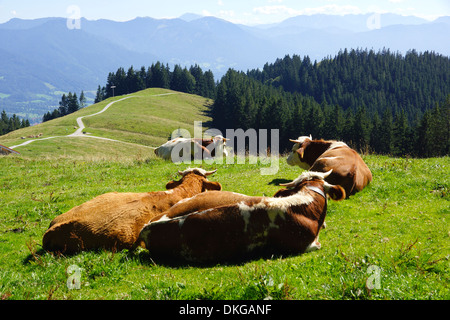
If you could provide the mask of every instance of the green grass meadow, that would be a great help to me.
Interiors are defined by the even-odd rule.
[[[415,159],[365,155],[364,159],[373,173],[373,182],[361,192],[341,202],[328,201],[327,226],[320,234],[322,248],[318,251],[296,256],[274,256],[233,264],[222,264],[211,266],[185,265],[167,265],[151,259],[147,250],[85,252],[72,256],[55,255],[42,250],[42,238],[50,223],[55,217],[99,195],[109,192],[147,192],[164,190],[167,182],[177,178],[178,170],[200,166],[208,170],[219,169],[210,179],[221,183],[224,190],[259,196],[270,196],[280,189],[277,183],[295,179],[304,170],[286,165],[286,157],[279,158],[279,171],[272,175],[261,175],[261,170],[270,166],[260,163],[228,164],[224,163],[176,164],[155,158],[152,148],[164,142],[173,130],[184,128],[193,132],[193,121],[210,121],[205,112],[211,100],[184,94],[156,97],[157,94],[174,92],[160,89],[150,89],[114,105],[104,114],[85,119],[86,131],[93,135],[119,140],[125,143],[82,137],[41,140],[19,148],[21,155],[0,156],[0,300],[300,300],[450,300],[449,260],[450,256],[450,158]],[[0,144],[11,146],[24,142],[23,135],[43,133],[43,137],[67,135],[75,131],[76,118],[100,111],[116,97],[81,110],[74,114],[0,137]],[[68,284],[73,277],[73,265],[77,268],[81,288],[75,289]]]
[[[450,255],[449,204],[449,158],[416,160],[371,156],[364,157],[375,176],[373,183],[362,192],[342,202],[329,202],[327,226],[320,234],[322,250],[297,256],[267,258],[230,265],[223,264],[214,266],[162,265],[150,259],[147,250],[112,252],[87,252],[68,257],[46,253],[41,248],[42,236],[53,218],[75,206],[106,192],[139,192],[163,190],[166,182],[177,177],[177,171],[189,165],[168,163],[155,158],[150,154],[124,159],[72,159],[66,156],[43,159],[34,159],[17,156],[0,158],[1,215],[0,226],[0,299],[67,299],[186,300],[206,299],[235,300],[272,299],[288,300],[395,299],[449,299],[449,259]],[[219,169],[211,179],[220,182],[224,189],[251,195],[273,195],[279,188],[273,181],[294,179],[300,173],[300,169],[287,166],[285,159],[280,158],[280,171],[272,176],[260,176],[261,164],[204,164],[205,169]],[[81,289],[71,291],[66,284],[69,277],[68,268],[74,264],[81,270]]]

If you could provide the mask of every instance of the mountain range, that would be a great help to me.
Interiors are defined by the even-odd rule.
[[[120,66],[127,70],[131,65],[136,69],[159,61],[170,66],[177,64],[188,67],[197,63],[204,71],[211,70],[218,81],[229,68],[245,71],[263,66],[287,55],[298,54],[319,61],[346,48],[367,48],[377,50],[385,48],[402,53],[412,49],[419,51],[434,51],[446,56],[450,55],[449,37],[450,29],[450,17],[442,17],[431,22],[417,17],[388,14],[347,15],[343,16],[317,15],[294,17],[276,24],[250,26],[235,24],[212,16],[204,17],[193,14],[187,14],[175,19],[156,19],[148,17],[141,17],[125,22],[81,19],[77,28],[70,27],[66,18],[46,18],[31,20],[13,19],[0,25],[0,110],[5,109],[8,114],[14,113],[38,122],[43,114],[57,106],[62,94],[70,91],[78,94],[83,90],[91,103],[98,85],[105,85],[108,72],[115,72]]]

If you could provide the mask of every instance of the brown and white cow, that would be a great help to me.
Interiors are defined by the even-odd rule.
[[[197,168],[179,172],[182,177],[179,181],[172,181],[166,184],[167,191],[140,193],[108,193],[97,197],[55,218],[51,223],[49,228],[43,236],[43,248],[48,251],[57,251],[70,254],[85,250],[101,249],[116,250],[129,249],[133,247],[143,226],[156,216],[165,211],[181,200],[209,190],[221,190],[221,185],[217,182],[208,181],[207,177],[216,171],[208,172],[202,169]]]
[[[216,136],[209,139],[181,138],[175,138],[163,144],[154,151],[157,156],[165,160],[170,160],[174,162],[180,162],[185,160],[198,159],[210,159],[216,156],[228,156],[228,153],[226,149],[226,145],[227,139],[222,136]]]
[[[296,140],[289,140],[294,143],[292,151],[287,159],[287,163],[292,166],[298,166],[304,169],[319,172],[326,172],[333,170],[332,174],[327,177],[326,181],[334,185],[339,185],[344,188],[348,197],[364,189],[372,180],[372,173],[366,164],[356,151],[343,142],[336,141],[314,140],[310,137],[300,137]]]
[[[324,179],[329,173],[306,172],[287,186],[291,189],[283,189],[277,192],[274,197],[254,197],[224,192],[219,194],[215,192],[207,193],[208,197],[195,196],[191,199],[187,199],[177,204],[174,210],[169,209],[144,227],[139,237],[144,242],[152,258],[158,258],[199,263],[231,262],[261,256],[276,254],[299,254],[321,248],[318,241],[319,231],[323,226],[327,210],[327,195],[337,201],[345,199],[345,192],[342,187],[330,185]],[[220,205],[229,201],[217,197],[230,196],[229,204]]]

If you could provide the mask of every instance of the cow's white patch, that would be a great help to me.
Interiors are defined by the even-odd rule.
[[[202,211],[198,211],[184,215],[185,216],[177,217],[170,220],[174,220],[172,221],[178,220],[179,225],[180,229],[182,228],[184,224],[186,219],[191,216],[196,215],[202,215],[207,214],[213,210],[215,209],[213,208],[210,209]]]
[[[268,217],[270,221],[270,228],[279,228],[275,223],[276,218],[280,217],[285,220],[285,215],[288,209],[293,206],[308,205],[314,201],[314,197],[304,191],[301,191],[291,196],[283,198],[264,198],[259,202],[255,204],[249,206],[243,202],[238,203],[238,207],[243,218],[245,223],[244,228],[244,232],[247,232],[250,219],[252,212],[259,209],[267,210]]]
[[[250,221],[251,211],[250,207],[246,205],[243,203],[239,203],[238,206],[242,217],[244,221],[244,232],[247,232],[249,223]]]
[[[159,219],[155,221],[156,223],[156,221],[160,222],[172,220],[166,215],[163,216]]]
[[[331,174],[333,170],[329,170],[331,171],[325,173],[323,172],[315,172],[311,171],[303,172],[300,176],[290,183],[286,184],[282,184],[285,186],[292,187],[294,187],[305,181],[316,179],[324,180],[327,177]]]
[[[334,141],[336,142],[332,142],[332,143],[328,149],[327,150],[327,151],[332,150],[336,148],[343,147],[348,147],[348,145],[346,143],[338,141]]]
[[[321,249],[321,245],[319,241],[319,237],[318,237],[306,248],[305,252],[310,252],[315,251]]]
[[[285,219],[285,211],[279,210],[269,210],[267,214],[270,221],[269,228],[270,229],[279,229],[279,224],[278,226],[275,222],[277,218],[277,217],[281,217],[284,221]],[[267,234],[264,235],[267,236]]]
[[[165,194],[171,194],[175,191],[172,189],[165,191]]]
[[[342,158],[344,158],[340,156],[336,156],[334,157],[324,157],[317,159],[317,161],[326,160],[333,160]]]
[[[250,212],[260,209],[266,209],[270,211],[279,212],[283,213],[283,217],[288,208],[293,206],[304,205],[302,204],[308,205],[314,201],[314,198],[303,190],[291,196],[282,198],[275,198],[263,197],[261,201],[251,206],[247,205],[243,202],[239,203],[238,206],[244,216],[247,211]]]
[[[291,196],[282,198],[266,198],[266,202],[269,208],[270,209],[279,210],[285,213],[289,207],[301,205],[309,205],[314,201],[314,197],[304,191],[306,190],[301,190],[301,191]]]

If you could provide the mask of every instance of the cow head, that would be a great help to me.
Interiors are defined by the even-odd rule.
[[[284,197],[289,196],[299,191],[308,184],[309,181],[317,181],[322,184],[323,184],[323,188],[326,194],[330,195],[330,198],[336,201],[344,200],[346,196],[345,190],[340,186],[336,185],[332,185],[324,180],[331,174],[333,170],[326,172],[316,172],[308,171],[301,174],[298,178],[293,181],[289,183],[279,185],[289,188],[280,190],[273,197]]]
[[[215,173],[218,170],[211,171],[207,171],[203,169],[199,168],[194,168],[192,169],[190,168],[184,171],[180,171],[177,173],[183,177],[178,181],[171,181],[166,184],[166,189],[173,189],[180,186],[185,184],[187,185],[194,180],[201,181],[202,185],[202,192],[209,190],[216,190],[221,191],[222,187],[220,183],[216,182],[208,181],[207,177]]]
[[[305,136],[300,137],[296,140],[289,140],[294,143],[295,143],[289,156],[287,160],[287,163],[291,166],[298,166],[302,168],[302,169],[309,170],[310,166],[304,161],[304,154],[306,147],[310,144],[312,140],[312,136],[310,135],[309,137]]]
[[[211,152],[213,147],[215,150],[215,156],[223,156],[227,157],[228,155],[228,153],[226,149],[226,142],[229,140],[220,135],[218,135],[212,138],[212,147],[210,144],[210,147],[206,148]]]

